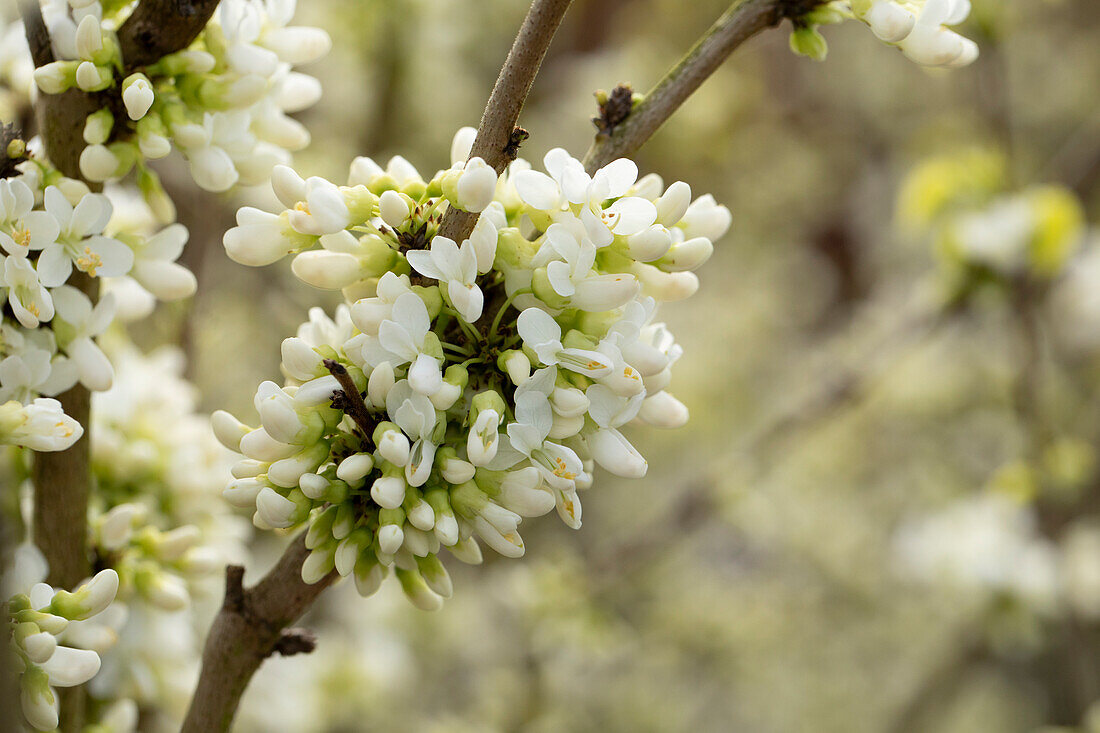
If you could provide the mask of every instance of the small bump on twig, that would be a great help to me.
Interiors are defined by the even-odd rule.
[[[517,158],[520,146],[529,138],[530,133],[524,128],[518,126],[514,128],[504,149],[504,155],[508,162],[514,161]]]
[[[591,119],[598,130],[597,136],[610,136],[616,127],[627,119],[632,109],[634,95],[634,91],[629,83],[619,83],[609,94],[601,90],[594,93],[598,101],[599,114]]]
[[[272,651],[284,657],[312,652],[316,648],[317,638],[314,632],[308,629],[295,627],[283,630]]]
[[[242,613],[244,609],[245,599],[245,594],[243,586],[243,579],[245,570],[243,566],[232,564],[226,567],[226,585],[225,596],[223,604],[226,609],[238,613]]]

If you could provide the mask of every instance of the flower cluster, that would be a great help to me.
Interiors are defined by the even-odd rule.
[[[50,0],[43,9],[56,60],[35,70],[34,77],[40,91],[54,95],[74,87],[90,93],[100,93],[106,104],[88,116],[83,133],[87,145],[80,158],[81,174],[93,182],[119,178],[136,168],[143,193],[171,221],[171,204],[145,161],[165,157],[175,145],[187,157],[195,183],[209,191],[225,191],[238,182],[254,185],[265,181],[272,167],[310,142],[305,128],[287,115],[315,104],[321,95],[318,81],[291,69],[319,58],[328,52],[331,40],[321,29],[289,25],[295,10],[296,0],[224,0],[215,16],[190,47],[139,67],[123,57],[116,34],[134,4],[76,0]]]
[[[195,413],[195,388],[182,378],[183,356],[175,349],[162,349],[145,356],[130,345],[120,345],[111,340],[105,348],[118,367],[118,377],[112,389],[92,396],[92,463],[97,489],[90,516],[91,544],[99,563],[118,572],[120,583],[117,603],[124,603],[128,613],[117,644],[102,656],[103,668],[88,688],[96,702],[130,703],[156,711],[167,727],[177,727],[200,661],[199,629],[207,625],[223,582],[224,563],[241,558],[247,523],[217,498],[233,456],[215,440],[207,418]]]
[[[949,28],[965,21],[971,10],[971,0],[835,0],[812,11],[796,22],[791,37],[791,47],[796,53],[821,59],[828,49],[816,26],[840,22],[847,18],[855,18],[866,24],[878,39],[899,48],[908,59],[923,66],[956,68],[968,65],[977,59],[979,52],[977,45]]]
[[[933,158],[917,166],[908,176],[899,193],[899,211],[904,223],[932,237],[936,251],[956,293],[965,293],[978,284],[988,282],[1005,283],[1024,275],[1042,279],[1051,278],[1063,270],[1084,239],[1084,212],[1080,201],[1070,189],[1056,184],[1033,185],[1020,190],[1007,190],[1006,159],[998,153],[984,150],[970,150],[954,155]]]
[[[71,592],[55,589],[42,581],[47,573],[45,560],[33,545],[23,544],[16,550],[14,564],[5,575],[5,617],[11,638],[9,649],[19,675],[22,710],[28,724],[38,730],[54,730],[58,724],[59,708],[56,688],[82,685],[100,670],[99,652],[110,646],[117,637],[112,628],[99,623],[105,618],[118,589],[119,577],[112,569],[103,570]]]
[[[253,429],[223,411],[214,415],[215,431],[224,444],[244,454],[224,495],[233,504],[254,509],[254,523],[263,529],[309,526],[303,578],[313,583],[333,571],[354,577],[361,594],[373,593],[391,567],[416,606],[435,609],[452,585],[437,555],[442,546],[464,562],[480,561],[479,539],[508,558],[524,554],[520,522],[555,509],[571,528],[581,526],[580,490],[591,486],[595,464],[623,477],[644,477],[648,465],[621,430],[631,422],[675,428],[687,420],[687,409],[667,391],[671,366],[682,353],[665,326],[655,320],[657,303],[690,297],[699,284],[692,270],[704,262],[731,222],[730,212],[707,195],[695,200],[683,181],[666,187],[655,174],[640,178],[634,162],[619,159],[591,175],[561,148],[545,155],[545,174],[518,159],[500,179],[477,158],[466,162],[474,131],[466,127],[455,137],[451,167],[426,181],[401,157],[384,168],[363,157],[353,162],[348,187],[276,169],[273,188],[287,209],[277,215],[245,208],[224,240],[231,258],[249,265],[267,264],[294,252],[294,274],[314,286],[342,289],[349,302],[330,319],[319,308],[282,349],[286,386],[265,381],[254,396],[261,426]],[[469,238],[459,243],[437,234],[442,214],[451,206],[482,212]]]
[[[82,182],[66,178],[45,164],[33,160],[20,164],[20,175],[0,180],[0,297],[7,305],[0,327],[0,441],[43,450],[63,450],[81,437],[81,428],[61,413],[58,402],[37,397],[57,395],[79,382],[95,391],[110,388],[114,371],[96,341],[113,319],[115,302],[110,293],[95,304],[83,291],[67,283],[76,271],[93,278],[131,278],[159,299],[185,298],[195,290],[193,275],[176,262],[188,235],[179,224],[148,234],[122,230],[106,235],[114,207],[106,195],[91,192]]]

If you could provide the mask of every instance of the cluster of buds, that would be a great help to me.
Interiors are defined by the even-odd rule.
[[[115,317],[115,299],[109,294],[95,304],[83,291],[67,283],[76,271],[93,278],[133,280],[150,298],[175,299],[189,296],[195,289],[195,277],[176,261],[188,236],[185,227],[175,224],[156,232],[114,231],[110,224],[114,207],[107,195],[91,192],[86,184],[66,177],[42,162],[31,160],[19,164],[19,175],[0,180],[0,297],[7,305],[0,327],[0,425],[0,441],[43,450],[62,450],[80,438],[81,428],[59,412],[58,404],[51,400],[35,400],[40,395],[54,396],[80,383],[92,390],[108,390],[113,380],[113,368],[96,341]]]
[[[409,598],[420,608],[437,608],[452,584],[437,554],[444,547],[461,561],[480,562],[479,540],[508,558],[524,554],[521,521],[555,510],[571,528],[581,526],[579,491],[591,486],[595,464],[623,477],[644,477],[648,463],[621,431],[630,422],[677,428],[687,420],[687,409],[666,390],[680,349],[664,325],[655,321],[657,303],[690,297],[699,284],[692,270],[704,263],[731,222],[730,212],[707,195],[694,200],[683,181],[666,187],[656,174],[639,179],[635,163],[621,158],[591,175],[561,148],[545,155],[545,174],[517,159],[501,179],[477,157],[466,161],[475,131],[465,127],[454,139],[451,167],[425,181],[405,159],[394,158],[385,169],[365,157],[353,162],[348,187],[276,168],[273,187],[287,209],[276,215],[245,208],[224,240],[231,258],[250,265],[267,264],[293,252],[295,275],[318,288],[342,289],[348,301],[330,320],[320,309],[281,347],[285,386],[265,381],[254,397],[261,424],[253,429],[225,412],[214,413],[214,431],[226,446],[244,454],[224,495],[231,503],[254,510],[254,523],[263,529],[308,526],[304,580],[313,583],[333,571],[353,576],[361,594],[372,593],[392,568]],[[470,237],[458,243],[436,233],[449,206],[480,213]]]
[[[90,543],[99,565],[114,569],[121,579],[117,604],[124,603],[128,613],[117,644],[102,655],[103,669],[88,686],[97,707],[136,704],[144,710],[156,710],[157,725],[177,728],[193,687],[201,651],[198,629],[205,627],[223,583],[225,562],[239,560],[250,528],[219,496],[232,456],[213,436],[207,416],[196,413],[197,390],[183,378],[184,358],[177,349],[163,348],[146,355],[120,339],[110,338],[104,348],[118,368],[113,389],[92,395],[91,456],[96,489],[90,514]],[[98,720],[104,731],[127,730]]]
[[[950,27],[963,23],[970,14],[971,0],[834,0],[811,11],[795,21],[795,29],[791,35],[791,47],[797,53],[819,59],[824,58],[827,48],[825,40],[817,30],[818,26],[855,18],[866,24],[879,40],[897,47],[908,59],[922,66],[956,68],[968,65],[977,59],[980,51],[974,42],[953,31]]]
[[[17,549],[14,566],[6,573],[4,615],[11,638],[9,649],[19,676],[22,710],[27,723],[36,730],[53,730],[58,726],[59,712],[58,696],[55,688],[82,685],[96,675],[100,667],[99,651],[109,647],[116,637],[112,629],[99,624],[114,600],[119,584],[118,575],[111,569],[103,570],[71,592],[55,589],[41,581],[46,575],[45,561],[33,545],[25,544]]]
[[[74,88],[119,100],[122,104],[106,104],[88,116],[83,133],[87,145],[80,158],[81,175],[94,182],[120,178],[136,168],[138,184],[150,202],[171,221],[171,204],[146,161],[167,156],[174,145],[187,157],[195,183],[209,191],[225,191],[236,183],[257,184],[265,181],[273,165],[287,160],[288,154],[309,144],[308,131],[287,115],[309,107],[320,98],[320,84],[313,78],[292,70],[294,66],[316,60],[327,53],[332,42],[322,29],[288,25],[295,11],[295,0],[224,0],[215,15],[189,47],[138,67],[122,56],[116,32],[135,5],[82,0],[52,0],[42,9],[57,61],[39,67],[33,75],[40,91],[52,95]]]
[[[1002,154],[987,150],[973,150],[932,158],[918,165],[908,176],[899,193],[899,213],[905,224],[930,237],[953,295],[965,295],[979,285],[990,283],[1004,285],[1022,277],[1049,279],[1061,273],[1085,238],[1085,219],[1082,205],[1071,189],[1055,184],[1032,185],[1016,191],[1008,188],[1007,162]]]
[[[101,561],[117,572],[123,589],[122,596],[127,602],[132,594],[151,604],[168,611],[182,610],[190,605],[187,578],[208,575],[220,569],[223,564],[217,553],[201,545],[202,531],[196,526],[188,524],[162,531],[149,522],[149,510],[137,503],[119,504],[91,521],[94,550]]]

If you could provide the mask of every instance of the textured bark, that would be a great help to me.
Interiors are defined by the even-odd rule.
[[[515,156],[518,145],[527,134],[514,138],[518,118],[548,48],[572,0],[534,0],[523,22],[494,86],[482,116],[470,156],[482,158],[500,174]],[[451,207],[447,211],[440,226],[439,234],[458,242],[468,238],[480,215]]]
[[[165,55],[187,48],[201,32],[217,8],[219,0],[142,0],[119,29],[118,35],[123,61],[128,71],[153,63]]]
[[[79,384],[58,397],[66,413],[85,427],[85,435],[66,451],[35,454],[32,478],[34,486],[34,540],[49,563],[48,583],[68,590],[92,573],[87,550],[87,512],[91,481],[90,450],[90,392]],[[119,30],[118,37],[128,69],[155,61],[160,56],[186,48],[203,28],[217,5],[217,0],[143,0]],[[69,178],[82,179],[78,161],[84,148],[83,130],[87,116],[105,104],[104,94],[91,95],[74,88],[58,95],[39,94],[35,112],[40,135],[50,162]],[[21,7],[27,39],[36,68],[55,60],[38,0],[25,0]],[[83,729],[85,698],[82,687],[60,690],[61,713],[60,730],[74,732]],[[95,301],[98,295],[98,281],[76,271],[68,284],[78,288]],[[102,190],[100,184],[88,184],[93,191]]]
[[[265,658],[276,652],[286,654],[307,652],[312,649],[311,636],[300,629],[288,629],[338,576],[334,571],[316,584],[306,584],[301,577],[301,568],[310,551],[304,546],[304,534],[291,544],[275,566],[258,584],[248,589],[242,587],[243,568],[231,565],[227,570],[226,596],[222,608],[212,626],[204,647],[200,677],[181,733],[212,733],[229,730],[240,699],[251,678]]]

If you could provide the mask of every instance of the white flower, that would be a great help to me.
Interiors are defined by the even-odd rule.
[[[620,397],[605,385],[597,384],[589,386],[585,393],[590,403],[589,414],[598,429],[585,434],[586,442],[596,463],[616,475],[631,478],[643,478],[649,467],[645,459],[618,429],[636,416],[642,406],[645,395],[641,393],[629,398]]]
[[[549,176],[535,171],[525,170],[517,171],[512,178],[515,188],[524,202],[538,210],[556,212],[570,205],[579,207],[579,215],[592,243],[599,248],[611,243],[616,235],[629,236],[638,233],[654,223],[657,213],[653,203],[642,198],[625,195],[634,184],[638,173],[636,165],[628,159],[617,159],[589,177],[582,164],[559,147],[546,153],[544,164]],[[605,209],[602,204],[609,199],[618,199]]]
[[[135,259],[131,275],[145,288],[162,300],[174,300],[187,297],[194,293],[197,285],[194,275],[176,261],[181,254],[189,236],[187,230],[182,224],[173,224],[147,239],[134,250]]]
[[[0,404],[0,443],[25,447],[37,451],[58,451],[67,449],[83,435],[83,428],[78,422],[64,413],[59,402],[48,398],[39,398],[26,405],[13,401]]]
[[[380,323],[377,339],[370,340],[364,347],[365,360],[373,366],[388,362],[395,367],[410,363],[408,378],[410,386],[419,393],[430,396],[439,390],[443,385],[439,359],[425,351],[431,324],[426,307],[419,296],[411,292],[400,295],[394,302],[390,317]]]
[[[35,201],[34,192],[21,180],[15,179],[0,179],[0,249],[11,255],[26,257],[30,250],[40,250],[56,241],[60,228],[55,218],[45,211],[32,211]]]
[[[407,380],[400,380],[389,392],[386,399],[387,413],[409,438],[411,443],[408,461],[405,465],[405,478],[410,486],[418,487],[426,482],[431,472],[437,447],[432,439],[436,424],[435,408],[427,396],[414,392]]]
[[[236,262],[250,266],[261,266],[270,264],[297,250],[302,246],[301,237],[290,225],[286,217],[273,214],[251,207],[241,207],[236,214],[237,225],[226,232],[223,241],[228,256]]]
[[[27,258],[12,255],[3,259],[3,285],[8,289],[8,302],[20,324],[28,328],[35,328],[39,323],[51,320],[54,315],[54,304],[50,294],[39,279],[39,274]]]
[[[68,279],[74,266],[93,277],[103,276],[112,277],[126,274],[132,267],[134,258],[132,250],[118,240],[100,235],[112,215],[112,207],[108,198],[102,194],[84,193],[75,208],[57,186],[49,186],[45,192],[45,209],[57,222],[60,228],[58,241],[45,247],[38,262],[38,274],[43,283],[51,288],[60,285]]]
[[[57,311],[56,317],[67,324],[66,338],[58,343],[76,365],[82,383],[93,391],[102,391],[110,388],[113,378],[113,370],[110,362],[93,339],[107,328],[114,315],[114,301],[109,294],[100,299],[93,308],[90,298],[71,286],[62,286],[54,289],[52,294]]]
[[[538,308],[527,308],[518,317],[518,331],[526,346],[535,352],[541,364],[548,366],[559,365],[564,368],[595,378],[607,375],[612,370],[612,363],[604,354],[591,350],[564,347],[561,340],[561,328],[551,316]]]
[[[446,297],[466,322],[473,323],[481,317],[483,305],[483,295],[476,283],[478,258],[471,241],[466,239],[460,246],[449,238],[438,236],[432,239],[429,251],[421,250],[410,251],[405,255],[410,265],[421,274],[437,280],[446,285]]]
[[[312,177],[306,180],[301,179],[293,170],[286,166],[276,166],[272,173],[272,185],[279,200],[287,206],[290,224],[299,233],[317,236],[339,232],[346,228],[350,222],[350,215],[342,194],[337,186],[320,177]]]
[[[558,489],[567,490],[575,488],[575,481],[583,472],[583,463],[573,450],[547,440],[553,421],[552,409],[545,396],[536,392],[527,392],[517,397],[515,410],[516,420],[506,427],[511,447],[530,460],[541,473],[548,484]]]
[[[555,293],[568,299],[570,305],[585,311],[601,312],[615,309],[624,305],[635,297],[639,290],[638,281],[631,274],[619,273],[602,274],[594,270],[597,248],[587,239],[583,228],[562,223],[554,223],[545,232],[545,241],[533,264],[539,264],[549,257],[557,256],[561,258],[546,262],[547,277]]]
[[[960,67],[971,63],[978,57],[978,49],[975,43],[948,29],[945,25],[954,25],[963,21],[969,13],[971,0],[926,0],[910,33],[898,45],[907,57],[921,65]]]
[[[467,443],[467,452],[470,462],[477,466],[487,466],[493,460],[496,455],[499,443],[499,436],[498,427],[503,417],[492,409],[485,409],[480,411],[469,431]]]

